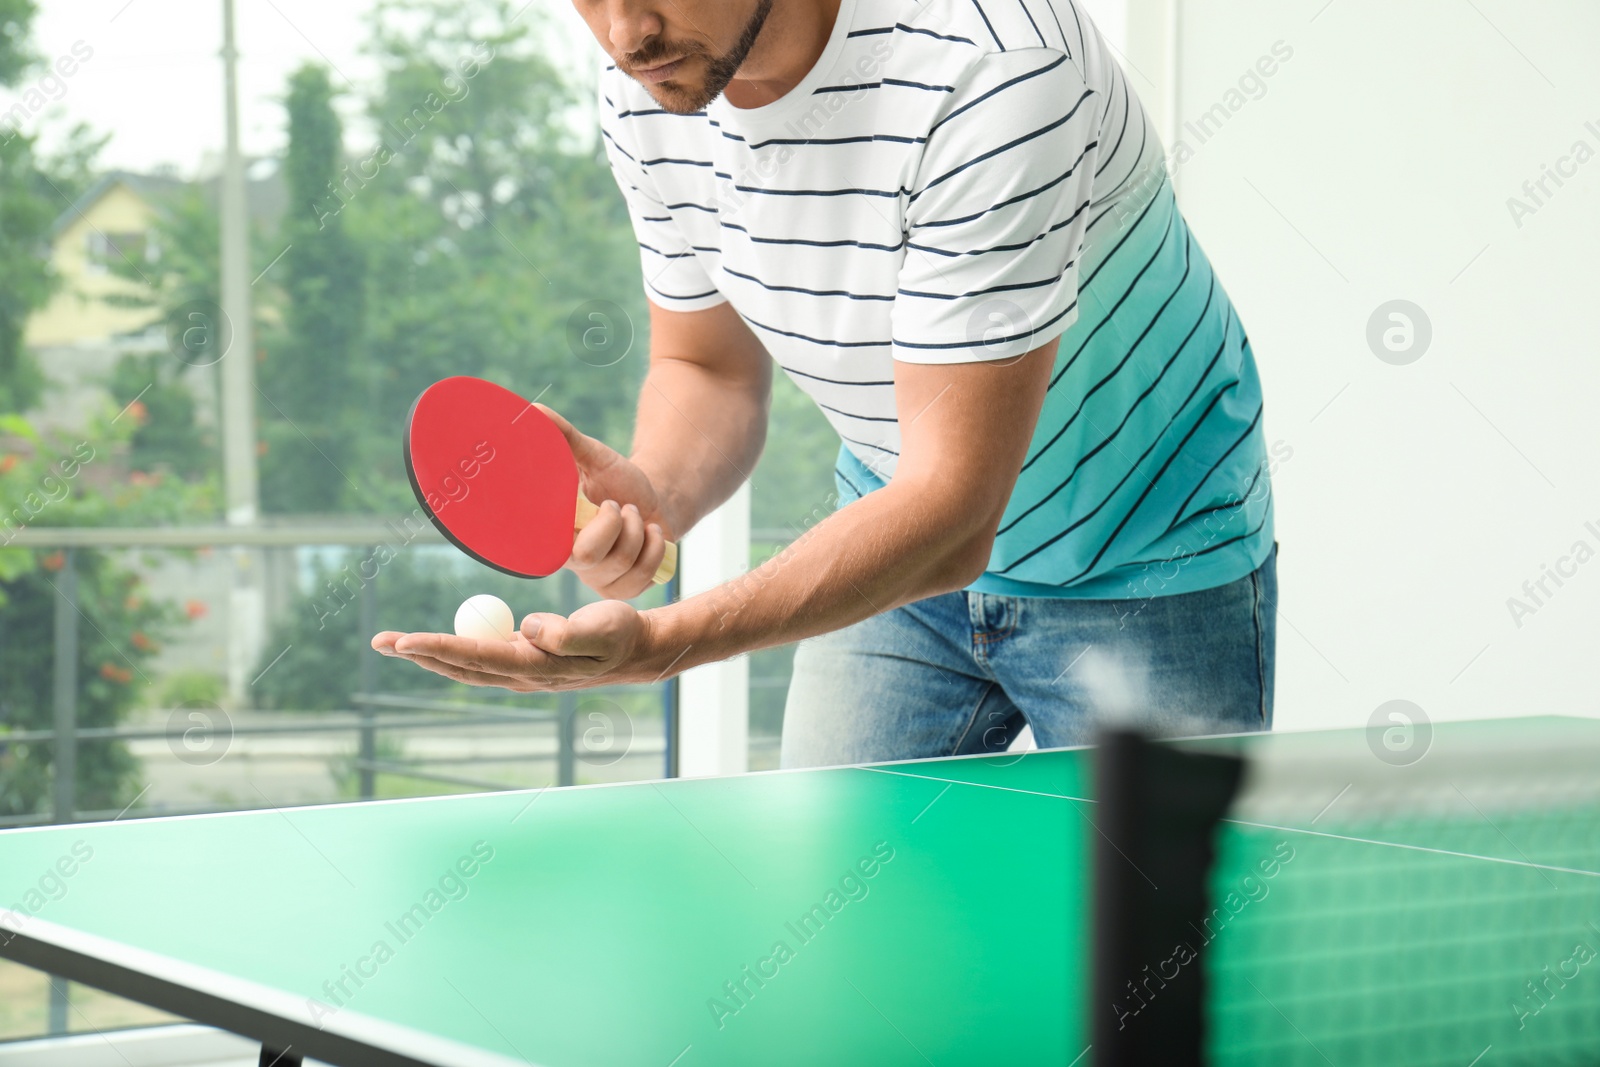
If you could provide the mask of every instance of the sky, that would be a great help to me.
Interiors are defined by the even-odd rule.
[[[147,172],[165,166],[191,177],[222,151],[224,135],[221,62],[222,0],[40,0],[32,41],[48,62],[88,50],[92,54],[47,94],[60,97],[23,126],[50,146],[69,126],[80,121],[113,136],[100,157],[103,167]],[[372,86],[377,76],[376,64],[361,52],[372,0],[236,0],[242,142],[246,155],[272,154],[284,145],[283,93],[289,73],[306,60],[321,60],[333,69],[335,85]],[[553,14],[562,38],[552,49],[552,56],[574,56],[587,64],[599,51],[565,0],[531,0]],[[350,149],[360,150],[369,137],[354,99],[343,101]],[[0,112],[11,107],[30,86],[39,86],[42,69],[12,91],[0,90]]]

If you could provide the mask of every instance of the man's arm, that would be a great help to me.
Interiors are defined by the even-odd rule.
[[[780,554],[747,575],[682,602],[645,612],[649,634],[645,656],[661,671],[677,656],[673,671],[829,632],[907,603],[967,586],[985,571],[1000,521],[1027,451],[1051,376],[1057,343],[1053,341],[1019,359],[947,365],[896,363],[897,413],[902,431],[902,452],[891,482],[820,521]]]
[[[631,458],[655,487],[665,525],[676,536],[682,536],[747,481],[764,447],[770,401],[772,370],[770,356],[729,303],[696,312],[671,312],[650,304],[651,347],[650,366],[641,391]]]
[[[771,360],[763,346],[728,303],[690,312],[668,311],[651,302],[651,359],[639,400],[633,454],[627,458],[571,426],[557,413],[545,409],[567,436],[581,470],[584,494],[599,506],[598,514],[577,534],[568,566],[589,586],[608,598],[627,599],[647,589],[662,559],[666,541],[683,535],[745,482],[764,448],[771,385]]]

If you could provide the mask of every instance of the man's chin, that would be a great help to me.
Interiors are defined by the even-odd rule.
[[[667,81],[653,81],[641,77],[624,67],[623,71],[643,87],[664,110],[677,114],[691,114],[701,111],[714,100],[719,93],[710,89],[706,82],[705,64],[698,56],[689,56],[676,66],[680,67]]]
[[[661,105],[661,110],[668,110],[675,115],[691,115],[703,109],[716,98],[706,93],[704,86],[688,82],[640,82],[653,99]]]
[[[650,84],[641,82],[653,99],[665,110],[671,113],[682,115],[692,114],[701,111],[715,99],[715,95],[707,93],[703,86],[679,82],[669,82]]]

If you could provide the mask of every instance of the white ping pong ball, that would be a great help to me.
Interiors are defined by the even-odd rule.
[[[454,620],[454,631],[457,636],[487,641],[510,641],[516,631],[515,621],[510,607],[498,597],[488,594],[479,594],[468,598],[457,610]]]

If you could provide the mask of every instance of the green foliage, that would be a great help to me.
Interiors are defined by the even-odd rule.
[[[32,138],[0,129],[0,411],[22,412],[37,401],[44,379],[23,347],[22,338],[28,317],[47,302],[55,284],[45,257],[49,229],[60,208],[51,198],[47,180],[34,154]]]
[[[196,422],[196,402],[190,379],[196,372],[164,352],[141,355],[129,354],[120,358],[109,383],[113,397],[137,397],[128,411],[135,425],[127,461],[135,471],[164,471],[188,481],[218,480],[215,434],[200,429]]]
[[[79,550],[73,553],[78,588],[79,636],[77,719],[80,728],[114,726],[139,700],[140,690],[151,682],[145,668],[179,614],[172,607],[142,597],[138,576],[103,553]],[[6,603],[0,610],[0,706],[6,726],[20,730],[49,729],[53,722],[53,618],[65,552],[37,552],[36,568],[3,584]],[[123,743],[80,742],[77,757],[77,810],[100,810],[121,807],[136,793],[138,765]],[[0,761],[0,815],[24,814],[39,810],[46,797],[54,746],[38,743],[14,746]]]
[[[192,303],[220,306],[220,231],[217,212],[197,188],[191,187],[163,201],[152,227],[152,237],[161,254],[156,263],[140,266],[121,258],[108,262],[110,273],[140,286],[141,290],[104,297],[108,304],[124,307],[145,307],[158,309],[169,337],[177,336],[194,324]],[[264,240],[262,234],[252,232],[253,253],[263,264]],[[258,306],[257,330],[261,329]]]
[[[54,158],[42,159],[37,155],[35,139],[0,121],[0,412],[24,412],[39,400],[45,377],[21,343],[28,316],[45,304],[56,285],[47,261],[49,231],[54,220],[88,184],[93,158],[106,139],[95,139],[83,125],[75,126]],[[29,39],[36,10],[35,0],[0,0],[0,86],[17,86],[39,61]]]
[[[187,670],[170,673],[161,681],[156,699],[159,707],[219,707],[226,694],[226,680],[220,676],[206,671]]]
[[[283,166],[289,206],[280,235],[288,246],[282,268],[286,297],[284,334],[261,373],[262,390],[272,403],[260,413],[270,460],[263,465],[262,498],[264,510],[281,513],[323,513],[371,510],[365,500],[350,500],[346,473],[355,467],[356,438],[367,415],[355,387],[360,375],[360,340],[365,324],[364,250],[347,232],[339,212],[315,206],[330,199],[343,155],[341,127],[333,108],[333,91],[324,68],[308,64],[291,75],[287,102],[289,145]]]
[[[36,14],[36,0],[0,0],[0,85],[14,86],[37,59],[28,39],[33,19]]]
[[[77,441],[57,441],[43,436],[17,415],[0,418],[0,431],[17,449],[0,455],[0,545],[24,525],[74,526],[119,523],[154,525],[213,508],[206,489],[156,475],[115,481],[107,477],[115,457],[127,451],[137,431],[134,418],[111,421],[110,414],[94,419]],[[78,580],[78,722],[81,727],[114,726],[138,703],[151,678],[145,668],[180,616],[175,607],[146,597],[140,576],[119,556],[82,548],[71,553]],[[53,722],[54,610],[66,552],[4,547],[0,548],[0,730],[47,730]],[[80,811],[116,807],[130,799],[138,765],[120,742],[84,742],[79,748],[77,787]],[[0,752],[0,815],[36,812],[47,796],[54,753],[51,745],[17,743]]]

